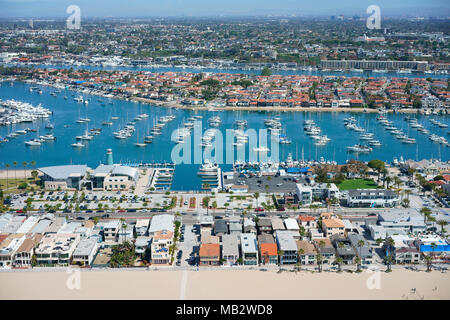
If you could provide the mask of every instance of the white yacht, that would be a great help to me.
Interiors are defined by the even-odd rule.
[[[71,144],[72,147],[77,148],[81,148],[85,147],[85,145],[79,142]]]

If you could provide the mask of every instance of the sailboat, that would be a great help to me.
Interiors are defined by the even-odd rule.
[[[139,143],[139,129],[137,132],[137,142],[135,144],[136,147],[145,147],[148,145],[145,143]]]

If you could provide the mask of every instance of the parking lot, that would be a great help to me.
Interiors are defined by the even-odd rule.
[[[236,176],[232,179],[224,180],[224,184],[244,185],[248,185],[249,191],[253,193],[258,192],[262,193],[263,192],[275,193],[284,192],[294,192],[296,188],[296,184],[305,182],[301,178],[289,176],[283,176],[259,177],[255,176],[251,177],[236,177]]]
[[[194,226],[191,224],[184,224],[184,231],[182,234],[184,238],[184,241],[180,241],[178,247],[179,251],[178,252],[182,251],[182,255],[180,261],[180,266],[189,266],[189,262],[195,262],[195,257],[197,254],[199,249],[198,234],[192,231]]]

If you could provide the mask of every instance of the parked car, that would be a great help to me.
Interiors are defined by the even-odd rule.
[[[264,210],[264,208],[260,207],[255,208],[255,211],[258,212],[263,212]]]

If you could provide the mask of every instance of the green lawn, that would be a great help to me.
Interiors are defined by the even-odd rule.
[[[362,189],[375,189],[378,187],[376,183],[371,179],[347,179],[338,185],[338,188],[341,190]]]

